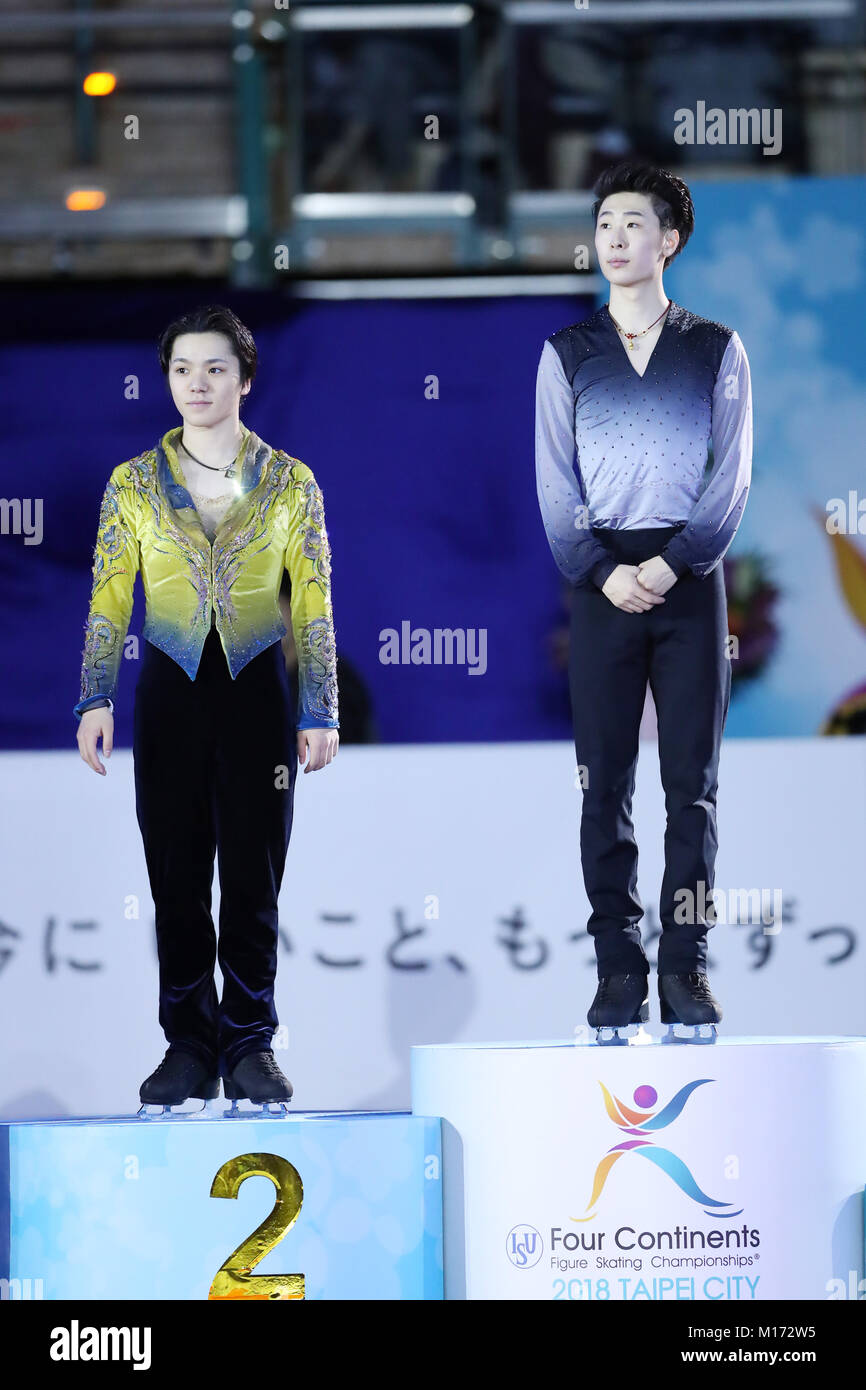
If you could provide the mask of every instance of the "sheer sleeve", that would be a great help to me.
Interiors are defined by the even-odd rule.
[[[662,557],[679,576],[689,567],[699,578],[709,574],[720,562],[731,544],[744,511],[750,487],[753,440],[752,400],[749,363],[740,337],[733,332],[719,368],[713,394],[712,421],[713,465],[709,478],[683,529],[671,539],[661,553]]]
[[[576,459],[573,394],[558,354],[550,342],[545,342],[538,368],[536,384],[535,451],[537,495],[543,523],[552,554],[562,574],[574,585],[590,579],[601,588],[618,562],[590,530],[586,498]]]

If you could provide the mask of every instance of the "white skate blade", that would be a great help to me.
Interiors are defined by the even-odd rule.
[[[137,1118],[152,1120],[188,1120],[199,1116],[206,1112],[208,1103],[203,1100],[200,1104],[197,1099],[193,1109],[184,1109],[180,1107],[189,1105],[189,1101],[184,1102],[173,1105],[166,1103],[149,1102],[143,1103],[137,1113]]]
[[[717,1024],[710,1022],[697,1024],[685,1024],[679,1023],[667,1025],[667,1033],[662,1039],[662,1044],[673,1043],[699,1045],[714,1044],[717,1040]],[[676,1028],[691,1030],[684,1034],[676,1034]]]
[[[247,1101],[247,1108],[239,1109],[238,1099],[231,1099],[230,1108],[221,1110],[223,1117],[228,1119],[279,1118],[290,1113],[289,1102],[283,1101],[261,1102]]]
[[[596,1034],[595,1043],[599,1046],[618,1046],[637,1045],[652,1040],[645,1032],[642,1024],[630,1024],[626,1025],[609,1025],[597,1026],[595,1030]]]

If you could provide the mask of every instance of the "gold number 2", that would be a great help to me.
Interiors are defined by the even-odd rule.
[[[214,1176],[210,1197],[236,1198],[241,1185],[249,1176],[260,1175],[270,1178],[277,1190],[274,1207],[267,1217],[229,1256],[215,1275],[208,1294],[208,1300],[297,1300],[306,1298],[304,1274],[277,1274],[253,1275],[251,1271],[283,1237],[296,1221],[303,1203],[303,1187],[300,1175],[293,1165],[281,1156],[269,1153],[250,1153],[233,1158],[224,1163]]]

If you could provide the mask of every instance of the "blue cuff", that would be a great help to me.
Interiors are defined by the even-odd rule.
[[[595,563],[590,572],[590,578],[601,590],[610,575],[620,562],[614,557],[609,556]]]
[[[667,553],[667,547],[660,552],[660,556],[679,579],[691,568],[688,563],[674,555]]]
[[[77,720],[80,721],[82,714],[91,708],[108,707],[112,715],[114,711],[114,704],[111,698],[107,696],[95,695],[79,701],[73,708],[73,712]]]

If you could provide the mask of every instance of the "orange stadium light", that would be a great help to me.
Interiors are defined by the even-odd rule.
[[[109,72],[91,72],[84,78],[83,89],[87,95],[96,96],[103,96],[112,93],[116,86],[116,78],[114,74]]]
[[[104,207],[106,200],[106,195],[103,190],[94,188],[73,189],[66,195],[65,202],[67,209],[73,211],[94,210]]]

